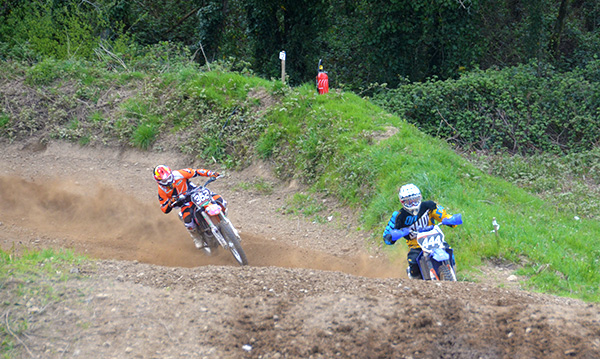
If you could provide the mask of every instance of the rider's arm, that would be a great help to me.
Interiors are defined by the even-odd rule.
[[[178,171],[186,178],[187,179],[188,179],[199,176],[208,177],[214,177],[218,176],[218,173],[210,170],[199,168],[201,169],[199,169],[186,168]]]
[[[172,202],[171,198],[172,192],[171,190],[171,193],[166,193],[159,185],[158,194],[158,199],[160,203],[161,207],[161,210],[166,214],[170,212],[172,208]]]
[[[436,204],[436,208],[430,212],[430,218],[436,221],[437,222],[441,223],[443,219],[447,218],[451,218],[452,216],[446,212],[446,211],[443,206],[437,205]],[[450,227],[456,227],[454,225]]]
[[[212,171],[205,169],[196,169],[195,172],[196,172],[196,176],[200,176],[209,177],[212,175]]]
[[[161,205],[161,209],[165,214],[169,213],[172,209],[170,197],[164,196],[164,192],[162,197],[160,192],[159,191],[158,198]]]
[[[384,241],[386,244],[391,245],[395,243],[396,242],[392,240],[391,235],[391,230],[395,229],[396,218],[397,218],[399,211],[394,211],[383,233],[383,237]]]

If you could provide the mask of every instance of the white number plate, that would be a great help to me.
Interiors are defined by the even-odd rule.
[[[200,191],[194,193],[191,198],[194,203],[199,206],[203,205],[205,202],[209,201],[211,197],[211,193],[208,189],[204,188],[205,189],[199,190]]]

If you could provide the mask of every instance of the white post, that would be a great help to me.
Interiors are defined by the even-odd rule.
[[[285,84],[285,67],[286,55],[285,51],[281,51],[279,55],[279,57],[281,60],[281,78],[283,83]]]

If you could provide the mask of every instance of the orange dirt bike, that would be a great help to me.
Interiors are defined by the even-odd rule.
[[[227,210],[213,198],[214,194],[206,186],[220,177],[212,177],[203,185],[192,188],[185,193],[179,196],[178,202],[191,202],[194,204],[193,211],[193,219],[197,225],[196,231],[201,235],[211,252],[217,250],[219,246],[230,251],[238,263],[243,266],[249,264],[246,255],[241,245],[241,239],[238,232],[226,215]]]

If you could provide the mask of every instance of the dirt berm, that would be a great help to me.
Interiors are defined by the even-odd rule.
[[[507,282],[509,268],[486,268],[489,279],[476,282],[441,283],[412,281],[405,278],[401,244],[393,254],[402,260],[395,263],[357,228],[356,215],[328,200],[323,201],[328,223],[312,223],[303,217],[281,211],[290,195],[303,189],[295,183],[281,183],[273,177],[267,164],[256,164],[242,172],[233,172],[171,154],[86,148],[63,143],[44,144],[35,140],[19,144],[0,143],[0,245],[6,251],[20,251],[26,248],[67,248],[99,260],[69,269],[73,278],[66,281],[27,283],[17,281],[2,282],[0,324],[16,345],[17,358],[600,358],[600,306],[570,299],[532,293],[521,289],[517,281]],[[206,167],[227,174],[211,186],[228,200],[231,221],[239,228],[250,265],[241,269],[227,252],[208,257],[196,249],[174,212],[165,216],[159,209],[151,168],[160,162],[175,167]],[[22,288],[52,286],[54,296],[37,296]],[[251,184],[259,181],[272,184],[272,193],[257,192]],[[13,328],[20,318],[27,320],[27,328]]]

